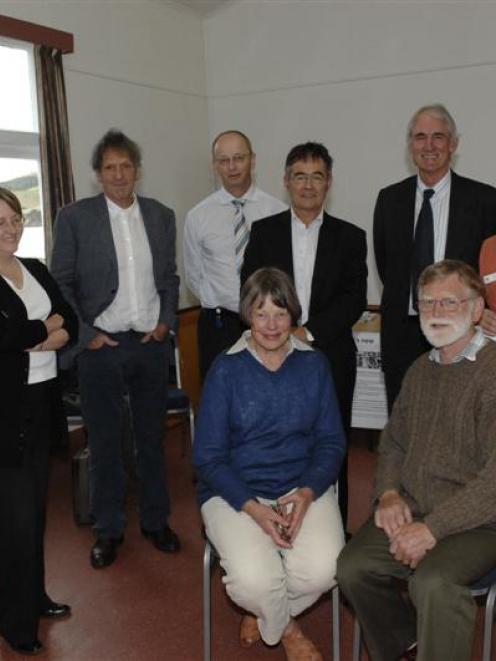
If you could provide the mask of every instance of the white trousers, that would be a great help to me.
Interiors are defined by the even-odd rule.
[[[248,514],[236,511],[220,497],[213,497],[202,506],[201,511],[208,537],[217,550],[225,575],[223,579],[227,593],[234,602],[257,617],[259,629],[263,640],[270,645],[278,643],[289,621],[311,605],[335,584],[336,564],[337,557],[344,544],[343,528],[336,497],[332,488],[311,504],[304,518],[299,532],[290,549],[281,549],[273,541]],[[269,504],[275,501],[259,499],[262,503]]]

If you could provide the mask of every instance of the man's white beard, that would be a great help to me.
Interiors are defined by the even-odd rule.
[[[436,348],[441,348],[453,344],[463,337],[469,332],[472,325],[472,321],[471,314],[467,314],[465,318],[461,319],[441,318],[432,318],[428,320],[424,320],[421,315],[420,320],[421,329],[429,343]],[[437,328],[434,326],[443,324]]]

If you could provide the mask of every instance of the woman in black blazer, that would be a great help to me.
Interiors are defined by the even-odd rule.
[[[56,391],[56,351],[77,338],[77,317],[62,297],[56,284],[43,264],[33,259],[21,259],[14,256],[24,229],[20,201],[9,191],[0,187],[0,508],[0,634],[15,651],[24,654],[36,654],[44,648],[38,639],[39,618],[64,616],[70,613],[69,606],[51,601],[45,590],[43,541],[44,537],[50,442],[54,427],[53,409]]]

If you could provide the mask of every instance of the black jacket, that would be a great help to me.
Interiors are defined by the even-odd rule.
[[[23,458],[23,448],[20,436],[21,412],[29,371],[29,355],[26,350],[45,340],[48,334],[42,320],[28,320],[26,309],[22,301],[4,279],[0,277],[0,467],[20,466]],[[72,309],[64,300],[55,282],[44,265],[36,259],[19,259],[23,264],[47,292],[52,306],[50,314],[59,313],[64,319],[64,329],[68,332],[71,343],[77,338],[78,326],[77,318]]]

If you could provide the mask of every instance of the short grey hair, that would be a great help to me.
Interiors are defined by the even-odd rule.
[[[456,124],[454,119],[447,109],[443,104],[437,103],[439,104],[432,104],[421,107],[416,111],[408,123],[407,132],[407,141],[410,142],[413,136],[413,130],[416,122],[420,115],[426,114],[442,121],[446,126],[452,140],[458,140],[459,136]]]
[[[269,297],[273,304],[288,311],[293,325],[296,325],[301,315],[301,307],[293,283],[287,274],[279,269],[271,267],[266,267],[257,270],[247,279],[241,290],[240,309],[240,317],[246,325],[250,326],[253,309],[261,307]]]
[[[424,287],[429,284],[440,279],[444,279],[452,275],[457,275],[459,279],[475,296],[484,298],[485,294],[485,288],[484,283],[480,275],[469,265],[461,260],[450,259],[446,259],[430,265],[424,269],[419,278],[418,285],[418,290],[419,294]]]

